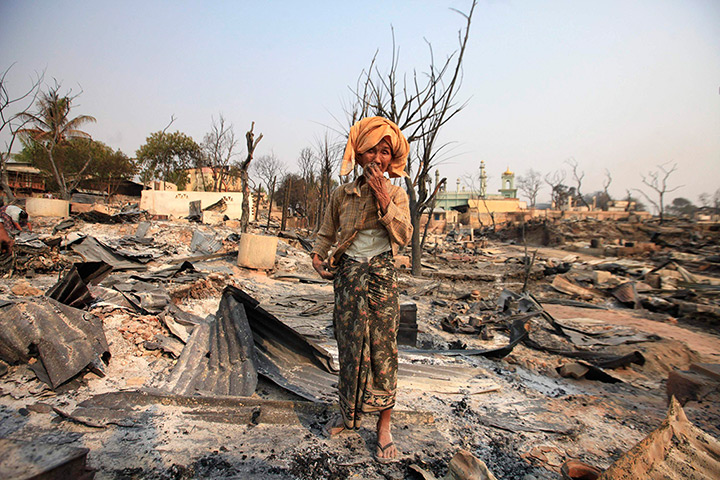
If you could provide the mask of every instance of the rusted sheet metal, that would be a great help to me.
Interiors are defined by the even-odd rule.
[[[166,387],[175,394],[188,395],[199,393],[222,395],[249,396],[253,394],[257,385],[257,359],[253,341],[253,337],[244,308],[231,293],[226,290],[223,294],[217,314],[211,322],[196,326],[170,377]]]
[[[120,254],[103,244],[93,237],[87,236],[79,243],[71,245],[72,250],[82,256],[85,261],[102,261],[112,266],[114,270],[118,271],[123,270],[146,270],[147,266],[126,256]]]
[[[144,314],[159,313],[165,310],[171,303],[171,299],[169,294],[163,285],[159,284],[155,284],[138,280],[113,283],[113,288],[122,294],[126,301],[138,312]]]
[[[516,301],[520,311],[526,311],[538,313],[552,326],[553,331],[538,329],[533,330],[523,338],[523,343],[530,348],[571,358],[585,360],[592,371],[593,379],[603,379],[614,382],[619,380],[603,371],[603,368],[613,369],[632,364],[644,365],[645,359],[639,351],[635,351],[628,354],[619,354],[605,351],[573,350],[577,345],[584,349],[588,346],[609,347],[626,344],[656,341],[661,338],[655,335],[638,332],[631,334],[626,329],[618,328],[593,330],[592,325],[582,328],[575,327],[566,324],[571,320],[564,320],[565,324],[561,324],[545,310],[537,299],[530,294],[518,294],[504,289],[498,302],[499,306],[504,309],[509,308],[511,302]],[[557,346],[556,342],[546,340],[547,335],[554,334],[560,337],[565,344],[562,348]]]
[[[94,210],[80,213],[76,217],[77,220],[81,220],[87,223],[117,224],[122,223],[136,223],[143,217],[147,215],[147,211],[136,209],[117,213],[112,215]]]
[[[567,338],[576,346],[584,347],[591,346],[616,346],[626,344],[640,343],[660,340],[659,336],[643,332],[639,332],[625,327],[617,327],[609,326],[605,323],[591,319],[581,317],[576,319],[566,319],[561,322],[556,322],[563,330],[567,334]],[[574,326],[568,324],[572,322],[580,326]]]
[[[589,300],[595,297],[595,294],[590,290],[575,284],[563,275],[556,275],[552,283],[552,287],[558,291],[570,295],[575,295],[585,300]]]
[[[317,345],[261,307],[258,301],[240,289],[228,285],[225,291],[230,294],[243,305],[252,331],[256,349],[258,372],[278,385],[308,400],[319,402],[331,402],[335,400],[335,387],[337,383],[336,370],[331,355],[323,348]]]
[[[576,351],[561,350],[542,346],[538,344],[533,344],[532,348],[545,351],[554,354],[570,358],[575,358],[584,360],[597,367],[601,368],[614,369],[628,366],[631,364],[644,365],[646,360],[640,351],[634,351],[625,355],[621,355],[602,352],[580,350]]]
[[[636,309],[641,308],[641,304],[638,295],[636,287],[636,282],[632,281],[623,284],[619,286],[612,291],[612,295],[618,300],[623,303],[632,304]]]
[[[0,451],[3,452],[0,461],[0,478],[7,480],[64,479],[89,480],[94,479],[95,471],[86,465],[89,449],[55,444],[29,442],[7,439],[0,439]]]
[[[135,279],[147,282],[158,282],[172,279],[177,283],[186,283],[200,279],[205,277],[205,274],[196,270],[193,264],[187,261],[183,261],[179,266],[172,266],[149,273],[139,274],[134,274],[130,275],[130,279]],[[179,277],[182,272],[183,276]]]
[[[87,285],[96,285],[112,271],[112,267],[103,261],[98,262],[91,262],[75,263],[63,278],[47,291],[45,295],[58,301],[66,305],[78,308],[82,308],[90,304],[94,299],[89,290]]]
[[[331,403],[336,401],[337,376],[332,364],[332,358],[326,350],[310,341],[265,310],[250,296],[235,287],[227,287],[223,295],[225,306],[218,309],[217,320],[246,315],[255,346],[257,372],[283,388],[307,400],[323,403]],[[207,354],[212,358],[212,331],[215,327],[211,324],[199,324],[194,330],[164,389],[180,396],[206,392],[222,395],[216,390],[205,387],[208,378],[213,377],[218,385],[225,386],[230,374],[238,379],[247,374],[246,370],[233,374],[228,373],[233,355],[218,357],[219,362],[215,373],[209,372],[210,364]],[[473,375],[445,366],[437,366],[400,364],[398,375],[399,384],[411,388],[418,383],[418,378],[433,378],[432,385],[425,385],[437,392],[453,392],[464,391],[475,393],[494,390],[496,386],[477,378],[477,372]],[[518,330],[518,340],[522,336]]]
[[[182,394],[187,391],[190,391],[189,386],[193,381],[196,375],[199,375],[205,368],[204,363],[210,347],[210,323],[206,323],[195,326],[182,352],[164,387],[169,391],[178,394]]]
[[[101,321],[96,317],[86,312],[62,304],[50,298],[38,297],[31,300],[6,303],[0,307],[0,316],[3,320],[3,327],[0,331],[0,359],[12,364],[28,362],[36,350],[40,362],[34,364],[36,373],[40,379],[50,384],[52,388],[56,388],[79,373],[87,367],[101,368],[101,359],[106,360],[110,357],[109,349]]]
[[[250,326],[252,330],[256,345],[259,350],[273,354],[279,349],[286,351],[285,355],[288,360],[306,361],[327,372],[336,372],[331,355],[323,348],[308,339],[292,328],[281,321],[259,305],[259,302],[240,289],[228,285],[225,291],[232,294],[234,298],[244,306]]]

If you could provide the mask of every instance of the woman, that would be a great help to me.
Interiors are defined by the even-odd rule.
[[[385,173],[392,178],[404,177],[408,151],[408,142],[394,123],[382,117],[362,119],[351,128],[340,171],[341,175],[349,175],[357,161],[364,173],[353,182],[340,186],[333,193],[312,253],[313,265],[322,278],[334,280],[335,302],[333,320],[339,355],[340,369],[338,387],[341,416],[329,422],[324,430],[331,436],[359,427],[361,413],[379,412],[376,459],[389,462],[399,456],[390,432],[391,415],[395,402],[397,379],[397,332],[399,317],[397,286],[393,255],[410,240],[412,233],[407,195],[403,189],[391,184]],[[327,255],[336,242],[336,247]]]
[[[14,234],[20,232],[25,228],[30,232],[32,231],[28,215],[22,208],[14,205],[8,205],[6,206],[0,206],[0,222],[3,223],[7,231]]]

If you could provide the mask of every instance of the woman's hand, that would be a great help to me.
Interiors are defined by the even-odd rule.
[[[312,258],[312,263],[314,268],[323,279],[331,280],[335,277],[333,273],[327,269],[327,263],[322,260],[318,254],[314,254]]]
[[[378,206],[383,214],[387,213],[387,208],[390,202],[390,197],[384,175],[377,163],[369,163],[364,168],[363,173],[365,176],[369,187],[378,204]]]

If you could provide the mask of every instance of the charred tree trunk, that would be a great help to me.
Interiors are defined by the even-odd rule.
[[[250,206],[249,197],[250,191],[248,183],[248,175],[247,168],[240,170],[240,177],[242,193],[242,209],[240,222],[241,226],[241,233],[246,233],[249,221],[249,204]]]
[[[289,179],[285,189],[284,197],[283,202],[283,209],[281,219],[281,231],[284,231],[286,229],[286,225],[288,213],[290,198],[290,192],[292,188],[292,183],[293,185],[292,179]]]
[[[254,220],[257,222],[258,221],[260,202],[260,187],[259,185],[256,189],[255,210]]]
[[[417,199],[417,195],[414,188],[409,188],[407,193],[408,193],[410,216],[411,224],[413,228],[413,231],[411,239],[411,271],[414,276],[419,276],[421,273],[421,264],[422,254],[420,238],[420,215],[419,213],[420,205]],[[406,182],[410,184],[410,180],[406,176]]]
[[[247,151],[246,159],[242,162],[239,169],[240,173],[241,187],[243,196],[242,200],[241,227],[241,232],[244,233],[247,231],[249,221],[250,191],[248,177],[248,169],[253,158],[255,149],[263,136],[261,133],[256,139],[254,136],[254,122],[252,122],[250,130],[246,133]]]
[[[16,198],[12,190],[9,185],[9,178],[6,165],[5,159],[3,159],[0,171],[0,183],[2,184],[2,188],[3,192],[7,198],[9,203],[13,202]]]
[[[269,187],[269,193],[268,191],[269,196],[268,211],[267,228],[271,227],[270,226],[271,218],[272,206],[274,198],[274,192],[276,181],[276,177],[273,177],[272,183]]]

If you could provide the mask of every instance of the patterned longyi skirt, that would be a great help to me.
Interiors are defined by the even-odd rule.
[[[334,281],[335,303],[333,319],[335,336],[338,345],[340,370],[338,386],[340,407],[346,428],[358,428],[361,414],[381,411],[395,406],[398,362],[397,337],[399,313],[396,272],[391,251],[371,258],[368,262],[358,262],[347,256],[342,256]]]

